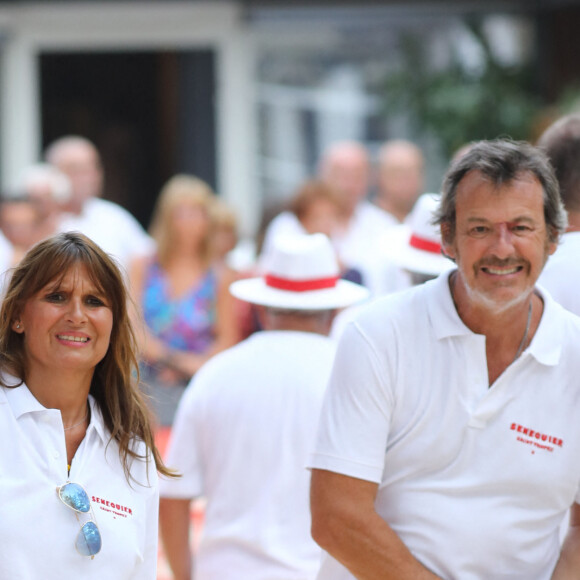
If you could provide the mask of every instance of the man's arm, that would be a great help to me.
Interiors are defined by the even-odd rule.
[[[576,580],[580,579],[580,505],[576,503],[573,506],[570,513],[570,526],[565,541],[564,541],[558,562],[552,576],[552,580]]]
[[[389,525],[376,513],[374,505],[378,485],[372,482],[354,478],[324,470],[312,469],[311,487],[312,535],[317,543],[345,566],[360,580],[434,580],[439,578],[417,561]]]
[[[173,574],[174,580],[191,580],[192,576],[191,565],[190,536],[190,511],[191,503],[189,499],[179,499],[161,498],[159,520],[161,536],[166,557]]]

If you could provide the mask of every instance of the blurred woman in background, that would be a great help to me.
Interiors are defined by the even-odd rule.
[[[237,328],[233,312],[233,301],[227,289],[231,280],[227,270],[215,267],[212,258],[212,205],[215,199],[211,188],[200,179],[186,175],[177,175],[168,181],[161,192],[154,210],[150,231],[157,244],[157,252],[153,256],[136,260],[130,270],[131,285],[136,304],[140,306],[145,324],[142,348],[143,359],[142,376],[144,387],[152,396],[153,405],[160,425],[170,425],[178,402],[187,383],[204,362],[213,355],[237,342]]]

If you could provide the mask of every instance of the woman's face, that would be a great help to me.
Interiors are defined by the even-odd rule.
[[[340,215],[338,207],[334,203],[329,200],[320,198],[313,201],[310,205],[305,213],[300,220],[302,225],[309,234],[322,233],[330,237],[335,233],[339,225]]]
[[[108,350],[113,322],[113,315],[109,299],[94,286],[84,266],[79,264],[70,268],[57,288],[53,281],[27,300],[19,317],[12,325],[13,330],[24,335],[24,347],[27,365],[27,375],[51,372],[60,372],[73,370],[92,373],[97,364],[103,359]]]
[[[201,205],[186,201],[180,201],[173,209],[171,215],[171,226],[173,230],[173,234],[177,240],[188,241],[192,240],[197,241],[201,241],[207,236],[209,225],[209,219],[207,211],[205,207]]]

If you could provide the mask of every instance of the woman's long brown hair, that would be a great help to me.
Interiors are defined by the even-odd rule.
[[[139,440],[143,441],[154,460],[156,468],[162,475],[175,476],[175,472],[165,466],[155,445],[149,410],[138,385],[139,376],[135,335],[128,313],[129,297],[120,269],[108,255],[86,236],[76,232],[68,232],[54,236],[35,245],[10,274],[7,290],[0,311],[0,384],[5,387],[15,386],[5,383],[4,375],[9,373],[25,383],[27,363],[24,348],[24,336],[12,331],[12,324],[17,318],[27,300],[52,282],[57,289],[69,270],[78,265],[84,266],[93,284],[108,299],[113,315],[113,323],[108,351],[102,360],[96,366],[90,389],[99,406],[112,439],[118,442],[121,461],[128,482],[135,481],[131,473],[131,462],[136,459],[149,461],[149,455],[143,456],[137,452],[135,443]]]

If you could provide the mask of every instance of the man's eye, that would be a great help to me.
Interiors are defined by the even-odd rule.
[[[517,224],[512,227],[512,231],[517,234],[521,234],[531,232],[532,230],[531,226],[521,224]]]
[[[475,236],[481,236],[485,235],[489,232],[489,228],[486,226],[475,226],[470,229],[470,235]]]

